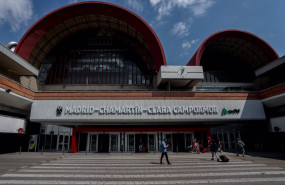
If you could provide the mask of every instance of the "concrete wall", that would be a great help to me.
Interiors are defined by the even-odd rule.
[[[23,119],[16,118],[12,117],[2,116],[0,114],[0,124],[1,122],[0,129],[0,133],[18,133],[18,129],[21,128],[23,128],[25,133],[26,127],[25,129],[26,125],[26,121]]]
[[[269,131],[273,132],[277,132],[274,130],[274,127],[278,127],[279,129],[278,133],[279,132],[285,132],[285,116],[281,117],[277,117],[273,118],[270,119],[271,130]]]

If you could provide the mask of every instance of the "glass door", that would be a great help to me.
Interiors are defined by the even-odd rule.
[[[134,152],[135,146],[135,135],[133,134],[128,134],[127,137],[127,151],[132,152]]]
[[[155,136],[157,135],[154,134],[148,134],[148,146],[149,144],[148,149],[150,151],[156,151],[156,147],[155,149],[156,144],[156,140]]]
[[[225,132],[223,131],[219,132],[217,132],[218,141],[219,139],[222,143],[222,146],[223,150],[235,150],[236,148],[236,138],[240,137],[240,133],[238,132],[232,131],[234,132],[228,131]]]
[[[110,134],[110,152],[118,152],[119,150],[119,134]]]
[[[69,149],[69,135],[58,135],[58,144],[57,142],[58,147],[58,151],[68,151]]]
[[[148,152],[148,136],[147,134],[139,133],[140,134],[135,134],[135,152]]]
[[[97,148],[98,144],[98,138],[97,140],[98,135],[96,134],[90,134],[89,151],[92,152],[97,152],[98,150],[98,146]]]
[[[238,130],[237,132],[235,131],[234,130],[230,136],[231,142],[231,148],[236,150],[237,143],[236,139],[239,138],[240,138],[240,133]]]
[[[188,151],[193,151],[191,150],[193,146],[191,146],[193,142],[194,138],[194,134],[192,133],[185,133],[184,137],[185,135],[185,150]]]

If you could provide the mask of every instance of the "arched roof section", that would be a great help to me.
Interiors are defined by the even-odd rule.
[[[259,37],[251,33],[239,30],[225,30],[223,31],[217,32],[208,37],[200,46],[196,52],[190,60],[187,65],[197,66],[201,65],[201,60],[204,53],[206,49],[210,49],[216,52],[221,52],[232,55],[241,59],[249,64],[253,70],[257,69],[279,58],[279,56],[273,48],[265,41]]]
[[[15,50],[16,53],[23,58],[36,67],[39,68],[41,63],[44,58],[44,54],[47,53],[69,34],[70,35],[77,32],[77,31],[86,27],[95,25],[111,27],[122,30],[127,34],[134,37],[144,45],[149,50],[152,57],[153,65],[155,70],[159,70],[161,65],[166,65],[166,61],[163,49],[161,43],[153,30],[144,20],[134,13],[122,7],[113,4],[100,2],[81,2],[79,3],[71,4],[53,11],[46,15],[35,23],[24,35],[21,39]],[[102,23],[95,23],[98,19]],[[40,53],[44,53],[43,56],[38,56]],[[115,23],[117,24],[110,24],[110,22]]]

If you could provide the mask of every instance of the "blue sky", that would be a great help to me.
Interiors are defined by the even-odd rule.
[[[218,31],[228,29],[238,29],[250,32],[260,37],[269,43],[277,52],[282,57],[285,53],[285,25],[284,23],[285,13],[284,9],[285,5],[285,0],[190,0],[104,0],[104,2],[108,2],[122,6],[134,12],[144,19],[154,30],[158,36],[164,49],[168,65],[185,65],[193,55],[201,43],[210,35]],[[39,19],[49,12],[58,8],[74,2],[79,2],[79,0],[0,0],[0,43],[5,45],[10,41],[19,41],[26,31]]]

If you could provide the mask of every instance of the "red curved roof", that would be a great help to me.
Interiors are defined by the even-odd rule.
[[[27,60],[29,59],[31,53],[38,42],[46,33],[62,22],[75,17],[84,15],[93,14],[104,15],[114,17],[125,22],[131,26],[135,29],[142,35],[149,47],[154,61],[154,68],[158,71],[161,65],[166,65],[166,61],[164,52],[160,41],[155,33],[152,29],[144,20],[134,13],[122,7],[113,4],[100,2],[81,2],[79,3],[71,4],[53,11],[43,17],[34,24],[24,35],[19,42],[15,50],[15,52],[24,59]]]
[[[211,35],[203,42],[195,53],[190,60],[187,65],[191,65],[198,66],[200,65],[201,58],[206,48],[214,42],[219,40],[222,39],[231,37],[232,38],[236,38],[244,40],[251,43],[255,46],[259,48],[266,56],[269,60],[268,63],[278,58],[279,58],[279,56],[275,50],[265,41],[259,37],[251,33],[245,31],[237,30],[224,30],[215,33]]]

